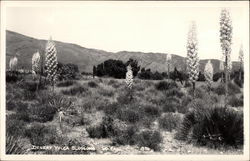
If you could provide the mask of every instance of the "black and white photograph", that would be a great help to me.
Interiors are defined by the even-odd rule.
[[[87,158],[91,160],[114,159],[122,155],[124,160],[136,159],[153,160],[181,159],[198,160],[214,157],[215,160],[249,160],[249,1],[113,1],[1,1],[1,137],[1,159],[35,159],[39,157],[56,160],[69,158],[73,160],[77,157],[83,160]]]

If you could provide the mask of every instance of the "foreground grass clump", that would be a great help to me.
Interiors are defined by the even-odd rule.
[[[192,142],[201,145],[206,145],[212,147],[217,147],[221,145],[241,146],[243,145],[243,113],[237,112],[232,109],[220,107],[209,107],[209,103],[208,105],[207,102],[200,100],[200,102],[194,104],[193,110],[187,113],[184,117],[183,121],[179,130],[176,136],[177,139],[186,140],[190,138]]]
[[[6,137],[6,154],[24,154],[26,153],[26,149],[24,149],[21,141],[21,138],[13,135],[9,135],[7,132]]]

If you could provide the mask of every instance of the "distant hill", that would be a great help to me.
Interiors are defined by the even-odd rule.
[[[77,64],[81,72],[92,72],[93,65],[96,65],[106,60],[111,59],[115,59],[124,61],[124,62],[131,58],[138,60],[139,64],[147,69],[149,68],[153,71],[157,71],[161,72],[166,71],[165,58],[165,53],[148,53],[138,52],[122,51],[115,53],[109,52],[102,50],[93,49],[82,47],[78,45],[74,44],[55,41],[56,46],[58,53],[58,61],[65,63],[72,63]],[[43,54],[47,40],[41,40],[30,37],[14,32],[6,30],[6,68],[8,69],[9,65],[9,61],[11,57],[18,53],[18,64],[19,68],[31,69],[31,60],[33,53],[39,50],[39,52]],[[185,57],[180,56],[172,54],[172,68],[177,67],[178,70],[185,70]],[[219,60],[215,59],[211,59],[215,72],[219,71]],[[206,63],[209,59],[200,60],[200,70],[203,71]],[[238,69],[239,63],[237,62],[233,62],[233,69]]]

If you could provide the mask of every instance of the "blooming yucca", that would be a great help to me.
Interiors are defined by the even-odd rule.
[[[241,45],[239,53],[239,55],[238,59],[240,63],[240,68],[243,68],[244,66],[244,59],[243,46]]]
[[[133,74],[132,69],[130,65],[127,66],[126,81],[127,87],[130,89],[132,89],[133,83]]]
[[[39,52],[37,52],[33,54],[32,61],[32,74],[35,76],[39,70],[40,56]]]
[[[168,73],[168,80],[170,77],[170,68],[172,56],[171,54],[166,54],[166,60]]]
[[[210,88],[213,81],[213,66],[210,60],[209,60],[205,66],[204,73],[204,75],[208,85],[208,88],[209,86]]]
[[[195,83],[198,78],[199,74],[199,65],[198,50],[197,45],[198,45],[197,41],[196,26],[195,22],[192,22],[192,24],[188,34],[187,51],[187,68],[189,76],[189,80],[193,83],[193,91],[195,88]]]
[[[50,37],[50,41],[49,39],[46,46],[45,61],[45,71],[47,74],[47,79],[54,85],[55,80],[56,82],[57,70],[57,53],[54,42],[53,42]]]
[[[10,71],[15,71],[17,67],[18,60],[16,56],[12,58],[11,58],[9,62],[9,65]]]
[[[223,54],[225,59],[225,66],[224,70],[225,74],[225,106],[227,106],[228,88],[228,71],[232,70],[231,69],[230,60],[231,49],[232,39],[232,22],[231,20],[229,11],[227,9],[223,9],[221,12],[220,23],[220,39],[222,51]]]

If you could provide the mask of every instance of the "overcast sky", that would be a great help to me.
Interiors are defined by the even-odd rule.
[[[13,6],[6,9],[6,29],[26,35],[41,39],[48,39],[51,35],[54,40],[78,44],[84,47],[93,48],[114,52],[125,50],[129,51],[158,52],[177,54],[182,56],[186,56],[187,32],[191,21],[196,21],[197,26],[199,55],[200,59],[207,58],[221,58],[221,52],[219,38],[219,26],[220,10],[225,7],[230,10],[233,24],[233,34],[232,59],[237,61],[240,45],[243,44],[244,54],[249,53],[249,13],[248,2],[183,2],[179,3],[175,2],[84,2],[73,2],[69,3],[55,2],[59,4],[50,3],[46,0],[40,4],[34,3],[28,7],[22,2],[21,7]]]

